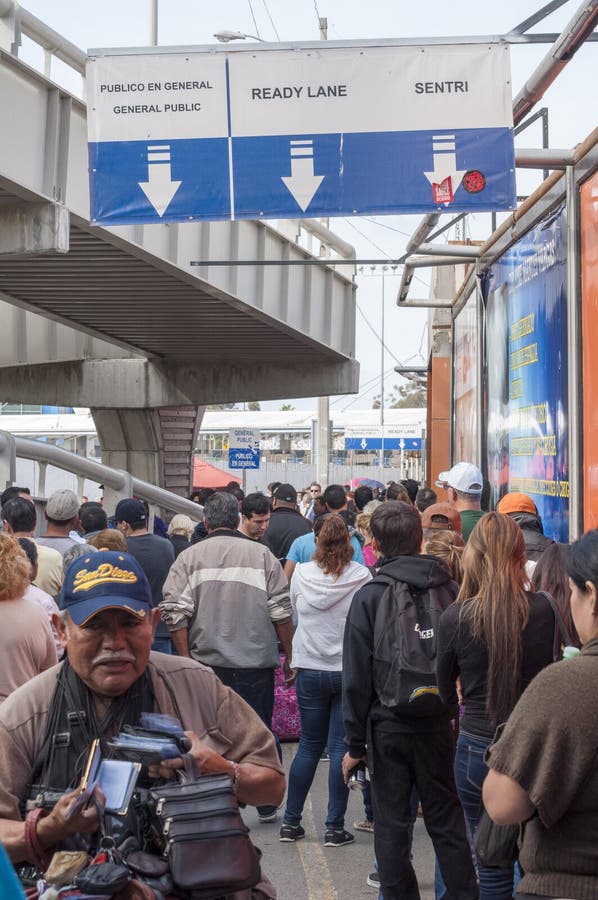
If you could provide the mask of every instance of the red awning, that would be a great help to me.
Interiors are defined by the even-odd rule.
[[[193,479],[193,489],[206,488],[206,487],[216,489],[223,488],[233,480],[240,484],[242,479],[226,471],[204,462],[197,457],[194,458]]]

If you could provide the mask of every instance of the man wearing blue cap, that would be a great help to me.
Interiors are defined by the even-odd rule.
[[[14,864],[29,863],[39,872],[45,871],[55,850],[64,849],[74,836],[98,831],[98,815],[93,805],[69,816],[69,809],[81,780],[90,745],[99,737],[104,755],[111,755],[107,742],[126,725],[138,725],[141,712],[159,712],[178,717],[192,742],[191,752],[202,774],[229,773],[234,780],[239,801],[248,804],[280,804],[284,793],[284,773],[278,761],[273,736],[249,706],[233,691],[223,685],[210,669],[190,659],[150,652],[159,612],[151,607],[151,593],[147,579],[137,561],[126,553],[102,551],[80,557],[67,569],[62,596],[62,612],[55,617],[55,625],[68,655],[65,661],[18,688],[0,707],[0,840]],[[37,807],[34,799],[47,788],[64,794],[49,811]]]

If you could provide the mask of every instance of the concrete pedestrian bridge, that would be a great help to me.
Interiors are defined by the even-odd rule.
[[[89,225],[86,103],[48,78],[53,56],[84,78],[85,54],[11,0],[0,0],[0,119],[3,124],[0,151],[0,397],[5,401],[91,407],[107,463],[174,490],[187,489],[189,460],[204,406],[211,403],[344,393],[358,390],[358,366],[355,360],[355,297],[351,266],[296,265],[317,255],[352,258],[354,249],[318,223],[285,223],[282,231],[265,222],[190,223],[104,228]],[[26,34],[44,49],[47,74],[36,71],[18,57],[20,34]],[[305,239],[300,243],[294,239],[301,229]],[[235,261],[255,261],[239,267]],[[208,264],[192,266],[199,259]]]

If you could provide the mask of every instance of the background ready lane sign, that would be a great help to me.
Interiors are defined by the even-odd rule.
[[[230,51],[94,51],[87,66],[91,221],[98,224],[250,218],[282,218],[512,209],[515,205],[515,176],[508,44],[405,46],[337,46],[332,41],[322,48],[258,48]]]

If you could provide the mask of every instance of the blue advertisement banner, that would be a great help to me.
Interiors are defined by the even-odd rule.
[[[568,541],[569,520],[567,369],[567,315],[566,282],[567,273],[566,210],[562,208],[529,232],[490,269],[485,287],[487,296],[486,359],[487,460],[492,508],[506,491],[521,491],[531,496],[542,519],[545,534],[559,541]]]

